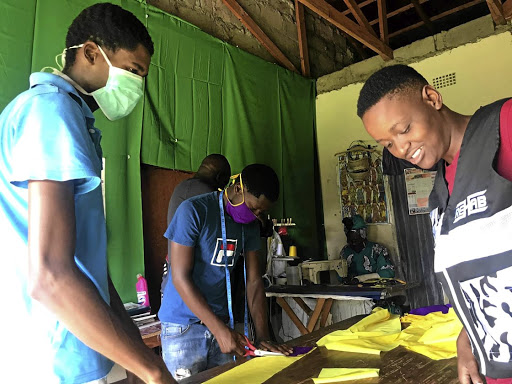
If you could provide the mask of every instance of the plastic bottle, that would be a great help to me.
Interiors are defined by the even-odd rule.
[[[149,299],[147,282],[145,278],[140,274],[138,274],[137,277],[136,289],[137,293],[137,297],[138,303],[146,307],[150,307]]]

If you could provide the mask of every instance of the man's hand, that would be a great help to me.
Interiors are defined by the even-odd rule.
[[[457,354],[458,372],[458,376],[460,384],[481,384],[484,382],[479,373],[479,367],[477,362],[472,352],[470,344],[469,338],[465,329],[463,328],[457,340]]]
[[[157,374],[147,381],[147,384],[177,384],[177,381],[173,378],[171,374],[168,370],[165,364],[162,359],[159,359],[158,364],[159,366],[159,370],[155,373]],[[130,377],[127,370],[128,379]],[[136,380],[134,383],[138,383]]]
[[[247,343],[244,336],[228,327],[224,326],[223,328],[214,335],[216,339],[222,352],[226,354],[234,353],[240,356],[244,355],[246,351],[245,347]]]
[[[283,353],[285,355],[289,355],[293,353],[293,349],[285,344],[278,344],[272,341],[268,340],[261,340],[257,342],[256,342],[255,346],[259,349],[267,351]]]

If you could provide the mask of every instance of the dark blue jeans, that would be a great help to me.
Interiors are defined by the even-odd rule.
[[[180,380],[205,370],[233,361],[233,355],[223,354],[216,340],[213,335],[206,326],[198,323],[194,324],[186,325],[162,322],[161,340],[163,360],[171,373],[176,380]]]

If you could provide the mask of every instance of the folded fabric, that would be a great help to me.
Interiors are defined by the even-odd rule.
[[[388,351],[398,346],[398,340],[401,330],[401,325],[399,317],[395,315],[391,315],[388,310],[380,308],[375,308],[372,313],[348,329],[336,331],[329,334],[317,341],[317,345],[326,347],[327,349],[341,351],[374,354],[378,354],[382,351]]]
[[[336,383],[341,381],[356,380],[367,378],[379,377],[379,369],[369,368],[323,368],[318,377],[312,379],[315,384]]]
[[[237,366],[205,382],[205,384],[237,384],[241,383],[248,384],[260,384],[264,382],[280,371],[302,358],[303,356],[296,357],[278,356],[267,356],[265,357],[257,357],[250,360],[243,364]]]
[[[400,345],[408,349],[424,355],[434,360],[448,359],[456,356],[456,341],[463,327],[460,321],[451,307],[447,313],[437,312],[430,313],[425,316],[413,315],[406,315],[400,320],[404,323],[411,323],[408,327],[402,331],[399,340]]]

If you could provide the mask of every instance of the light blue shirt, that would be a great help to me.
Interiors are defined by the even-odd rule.
[[[39,382],[82,383],[105,377],[112,367],[113,363],[81,342],[60,323],[52,313],[30,297],[27,291],[28,265],[28,180],[38,180],[73,181],[75,196],[76,236],[75,261],[78,267],[92,282],[105,302],[109,303],[106,249],[106,232],[101,185],[102,154],[100,145],[101,133],[94,126],[94,118],[91,111],[72,86],[65,79],[53,74],[40,72],[30,75],[30,88],[16,97],[4,110],[0,116],[0,232],[2,236],[2,253],[0,257],[0,269],[4,278],[2,284],[8,284],[9,292],[9,313],[16,313],[17,329],[24,328],[26,338],[22,355],[9,355],[7,370],[16,370],[17,382],[26,382],[22,379],[33,369]],[[36,367],[20,371],[16,365],[33,367],[33,361]],[[8,350],[17,346],[8,344]]]

